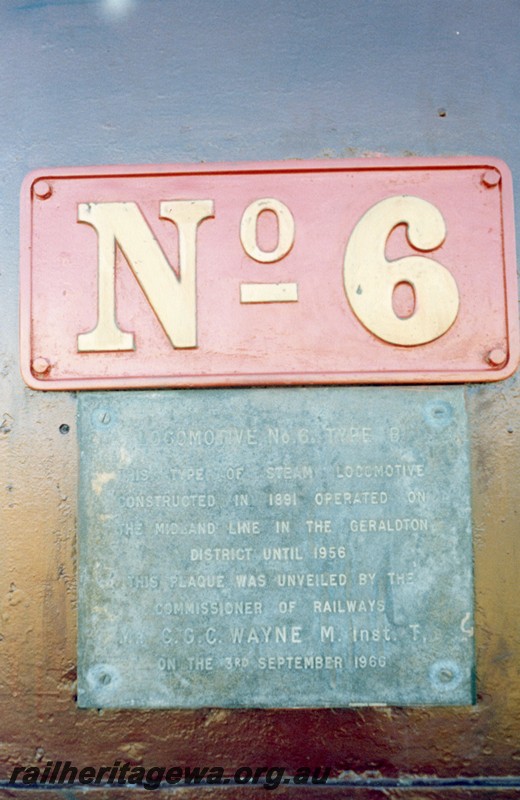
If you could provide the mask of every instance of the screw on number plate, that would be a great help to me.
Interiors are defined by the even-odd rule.
[[[42,200],[50,197],[52,193],[52,187],[47,181],[43,180],[38,180],[33,186],[33,191],[35,196]]]
[[[33,360],[32,365],[32,369],[33,373],[42,375],[46,373],[50,368],[50,363],[47,358],[38,357]]]
[[[105,425],[110,423],[111,419],[110,413],[107,411],[100,411],[99,414],[99,420],[102,424],[106,424]]]
[[[507,358],[507,352],[501,348],[497,348],[490,350],[486,357],[487,362],[492,366],[498,367],[503,365]]]
[[[501,175],[499,171],[495,169],[490,169],[485,171],[482,175],[481,180],[484,186],[491,188],[498,185],[501,180]]]

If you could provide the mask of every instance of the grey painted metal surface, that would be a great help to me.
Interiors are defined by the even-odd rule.
[[[79,703],[83,706],[140,707],[313,707],[379,703],[397,705],[460,705],[472,702],[472,564],[467,423],[462,389],[327,388],[300,389],[202,390],[82,394],[79,399],[80,507]]]

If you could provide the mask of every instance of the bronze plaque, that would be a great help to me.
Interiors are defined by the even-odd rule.
[[[83,707],[320,707],[362,705],[460,705],[474,702],[472,561],[467,420],[462,389],[330,388],[201,390],[83,394],[79,399],[80,489],[79,705]]]

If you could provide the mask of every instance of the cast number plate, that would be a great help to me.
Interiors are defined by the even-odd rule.
[[[385,382],[393,383],[486,381],[508,377],[519,359],[511,180],[507,167],[497,160],[425,159],[144,167],[120,167],[38,171],[28,176],[22,191],[22,370],[27,383],[34,388],[53,389]]]

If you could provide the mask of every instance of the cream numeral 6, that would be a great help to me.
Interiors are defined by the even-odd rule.
[[[446,227],[440,211],[432,204],[417,197],[404,195],[387,198],[369,209],[355,226],[346,248],[344,263],[344,287],[353,312],[362,324],[380,339],[393,344],[411,346],[424,344],[438,338],[448,331],[457,317],[459,306],[459,294],[456,282],[450,272],[436,260],[419,255],[413,255],[390,261],[385,256],[386,243],[391,232],[399,224],[406,223],[408,240],[413,247],[424,252],[434,250],[442,244],[446,235]],[[411,284],[415,295],[415,309],[409,317],[401,318],[395,312],[392,305],[394,289],[400,283]]]

